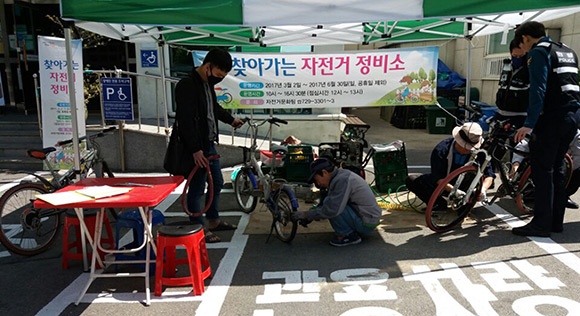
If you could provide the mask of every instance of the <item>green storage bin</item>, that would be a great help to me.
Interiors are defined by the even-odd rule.
[[[310,165],[314,159],[313,151],[312,146],[306,145],[288,145],[288,152],[285,158],[284,166],[286,173],[286,180],[290,182],[307,182],[310,175]]]
[[[399,140],[386,144],[371,144],[371,147],[374,152],[373,157],[373,163],[375,174],[387,174],[396,171],[403,170],[407,171],[407,162],[404,141]]]
[[[427,119],[427,128],[429,134],[445,134],[450,135],[453,129],[456,125],[456,119],[438,106],[433,105],[426,107]],[[446,110],[452,114],[456,116],[457,108],[453,102],[445,98],[439,97],[437,100],[440,105]]]
[[[375,173],[375,182],[376,190],[381,193],[395,193],[399,188],[405,184],[405,180],[408,175],[407,169],[397,170],[385,173]]]

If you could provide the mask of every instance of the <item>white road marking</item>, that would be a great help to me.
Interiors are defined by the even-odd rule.
[[[29,181],[35,178],[35,177],[31,175],[28,175],[24,177],[19,179],[14,180],[11,182],[0,186],[0,192],[2,193],[7,190],[19,184],[24,181]]]
[[[233,234],[231,242],[223,242],[206,245],[208,249],[228,249],[213,276],[212,280],[202,296],[195,296],[190,292],[166,290],[161,297],[151,296],[152,305],[156,302],[186,302],[201,301],[195,315],[207,316],[214,315],[218,316],[228,291],[235,272],[248,240],[248,236],[243,234],[249,222],[250,215],[240,212],[221,212],[221,216],[240,216],[238,227]],[[74,302],[88,281],[89,273],[83,273],[38,313],[37,315],[54,315],[59,314],[73,302]],[[145,291],[129,293],[88,293],[82,298],[81,303],[142,303],[145,299]],[[172,204],[168,203],[162,210],[159,205],[156,209],[164,211]]]
[[[201,301],[195,315],[219,315],[233,277],[248,240],[248,236],[243,234],[249,222],[250,215],[240,212],[222,212],[222,216],[240,216],[240,220],[231,242],[224,242],[206,245],[208,249],[227,249],[226,253],[206,290],[202,296],[193,296],[190,292],[166,290],[161,297],[152,297],[151,302],[178,302]],[[36,315],[50,315],[59,314],[74,301],[88,280],[89,273],[83,273],[38,313]],[[549,238],[543,238],[529,237],[536,245],[559,260],[574,271],[580,274],[580,258],[572,254]],[[145,300],[145,292],[134,292],[132,293],[87,293],[81,302],[86,303],[140,303]],[[526,223],[495,204],[486,206],[487,209],[513,228],[524,225]],[[173,193],[156,208],[163,212],[179,198],[183,190],[183,182]],[[255,315],[269,315],[272,310],[257,310]],[[429,168],[427,166],[409,166],[409,169]],[[4,256],[4,252],[0,252],[0,257]],[[126,174],[118,176],[129,176]]]
[[[580,274],[580,258],[573,254],[563,247],[555,242],[551,238],[535,237],[527,237],[535,244],[546,252],[554,257],[572,270],[579,274]],[[486,208],[513,228],[522,226],[526,223],[495,204],[491,205],[487,205]]]

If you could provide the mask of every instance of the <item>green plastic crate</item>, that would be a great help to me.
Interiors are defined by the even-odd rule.
[[[442,134],[451,135],[452,130],[456,126],[456,122],[455,118],[445,111],[437,106],[426,106],[427,120],[427,128],[429,134]],[[456,115],[457,109],[453,102],[445,98],[439,97],[438,101],[442,108],[449,112],[453,115]]]
[[[286,179],[290,182],[306,182],[310,174],[310,165],[314,159],[313,151],[312,146],[306,145],[298,145],[294,146],[288,146],[288,153],[285,157],[284,167],[286,170]]]
[[[407,162],[404,142],[400,141],[396,141],[388,144],[372,144],[371,146],[374,151],[373,162],[375,173],[380,174],[386,174],[395,171],[403,170],[407,171]]]
[[[375,173],[375,185],[378,192],[383,193],[388,193],[389,191],[392,193],[396,192],[399,188],[401,186],[405,184],[405,180],[408,175],[407,168],[399,170],[393,171],[386,173]]]

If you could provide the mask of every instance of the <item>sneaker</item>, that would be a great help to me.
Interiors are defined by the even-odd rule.
[[[338,235],[329,242],[332,246],[340,247],[345,246],[357,244],[361,242],[362,240],[360,236],[355,232],[347,236],[340,236]]]

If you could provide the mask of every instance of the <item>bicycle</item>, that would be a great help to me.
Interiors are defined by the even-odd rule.
[[[480,197],[483,173],[489,163],[491,163],[495,171],[499,173],[501,183],[495,195],[491,201],[482,201],[486,204],[492,204],[500,197],[509,196],[515,199],[518,207],[522,213],[529,214],[533,209],[533,198],[534,186],[530,176],[531,170],[528,159],[525,159],[512,177],[509,176],[511,163],[501,162],[507,150],[526,156],[527,152],[520,151],[509,145],[509,140],[514,134],[516,130],[508,121],[491,121],[489,133],[480,149],[473,150],[470,159],[464,166],[453,171],[440,182],[429,200],[425,214],[427,224],[429,228],[436,232],[445,232],[452,229],[463,220],[472,209]],[[571,175],[572,167],[571,157],[567,155],[565,159],[567,174]]]
[[[259,198],[266,206],[272,214],[272,223],[269,238],[274,229],[278,238],[282,241],[288,243],[292,241],[296,234],[297,228],[297,222],[293,221],[291,215],[298,210],[298,201],[292,189],[286,180],[275,176],[277,167],[274,160],[268,173],[263,173],[261,166],[256,157],[259,153],[257,141],[258,128],[266,123],[279,126],[278,123],[285,124],[288,122],[274,117],[259,121],[254,121],[248,118],[243,119],[244,123],[248,123],[249,132],[251,143],[250,147],[240,146],[243,151],[243,164],[235,176],[233,183],[236,200],[243,212],[250,213],[255,210]],[[272,160],[281,159],[287,154],[286,147],[280,146],[272,146]]]
[[[38,254],[46,250],[55,241],[61,227],[61,215],[66,209],[37,209],[32,206],[37,195],[53,192],[76,181],[77,175],[73,166],[61,175],[49,158],[49,154],[56,151],[56,147],[48,147],[39,150],[31,149],[27,151],[27,155],[33,158],[40,159],[49,171],[49,177],[31,172],[27,172],[35,178],[31,181],[22,182],[7,190],[0,198],[0,243],[11,252],[19,255],[30,256]],[[115,129],[115,127],[111,127],[96,134],[79,138],[79,142],[86,140],[86,150],[81,158],[79,175],[81,179],[91,176],[102,177],[115,177],[103,157],[96,139]],[[60,142],[55,146],[67,147],[72,146],[72,139]],[[116,218],[116,213],[111,209],[112,216]]]

